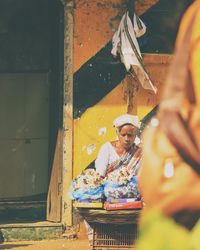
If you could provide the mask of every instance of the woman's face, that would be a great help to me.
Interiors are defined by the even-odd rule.
[[[135,139],[138,129],[132,125],[126,124],[128,125],[125,125],[118,129],[118,138],[121,144],[125,149],[129,149],[133,144],[135,140]]]

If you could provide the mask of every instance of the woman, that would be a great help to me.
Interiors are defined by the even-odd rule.
[[[153,250],[200,250],[200,220],[200,151],[200,93],[199,89],[200,77],[200,70],[199,66],[200,56],[200,1],[196,0],[189,8],[184,16],[179,30],[173,62],[166,82],[158,116],[158,120],[154,119],[151,124],[153,127],[145,132],[144,156],[139,177],[142,194],[146,203],[146,208],[141,219],[141,225],[140,236],[137,247],[138,250],[142,250],[146,249]],[[168,137],[172,134],[166,126],[169,121],[166,117],[170,118],[171,122],[171,127],[176,127],[172,117],[176,117],[175,121],[179,121],[179,125],[184,124],[181,131],[185,136]],[[181,114],[181,119],[177,120],[177,113]]]
[[[140,123],[138,117],[130,114],[126,114],[119,117],[114,120],[113,125],[116,129],[118,139],[114,141],[103,144],[96,159],[95,163],[96,171],[103,177],[105,177],[105,181],[104,192],[105,196],[111,198],[133,197],[138,196],[136,179],[133,178],[137,174],[142,153],[141,148],[137,146],[135,142],[137,133],[140,127]]]
[[[96,171],[89,169],[89,171],[93,171],[93,178],[96,177],[95,184],[95,189],[92,188],[86,189],[86,187],[84,192],[80,192],[81,188],[78,189],[79,191],[77,195],[75,194],[76,190],[73,191],[73,198],[87,198],[94,199],[101,198],[101,189],[99,193],[98,190],[102,184],[103,179],[103,193],[107,199],[112,198],[138,198],[139,195],[137,186],[137,182],[136,177],[139,167],[142,154],[141,148],[136,145],[136,136],[140,127],[139,117],[129,114],[125,114],[120,116],[113,121],[113,125],[116,129],[118,139],[114,141],[108,142],[102,145],[96,159],[95,164]],[[84,221],[87,232],[90,245],[92,246],[93,238],[93,228],[85,221]],[[81,183],[78,187],[88,186],[88,180],[91,179],[91,172],[89,172],[90,177],[84,178],[84,186],[82,180],[83,172],[78,178]],[[87,169],[84,171],[88,171]]]
[[[138,171],[140,161],[142,154],[141,148],[137,146],[135,142],[137,138],[136,136],[140,127],[140,123],[138,117],[132,115],[126,114],[120,116],[114,120],[113,125],[116,129],[118,139],[114,141],[103,144],[99,152],[95,162],[95,169],[86,169],[78,176],[73,180],[70,191],[70,195],[73,200],[83,200],[87,199],[96,200],[106,197],[107,198],[138,198],[139,196],[136,176]]]

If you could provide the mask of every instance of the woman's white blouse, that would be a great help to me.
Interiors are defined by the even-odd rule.
[[[105,176],[107,168],[110,164],[114,162],[120,158],[118,154],[116,152],[114,148],[110,142],[106,142],[106,143],[102,145],[100,149],[97,157],[95,161],[95,166],[96,170],[101,176]]]

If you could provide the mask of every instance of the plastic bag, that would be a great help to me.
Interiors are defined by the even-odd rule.
[[[127,183],[119,185],[119,184],[114,183],[108,179],[104,181],[104,194],[106,198],[116,198],[114,199],[121,198],[139,198],[140,196],[138,189],[138,185],[137,178],[138,177],[134,176],[129,180],[128,179]]]
[[[103,178],[93,169],[86,169],[79,175],[75,178],[73,179],[70,190],[70,195],[72,200],[83,199],[95,199],[93,200],[99,199],[103,197]]]

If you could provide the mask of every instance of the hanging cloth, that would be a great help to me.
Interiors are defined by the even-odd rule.
[[[139,45],[137,41],[137,37],[139,37],[145,34],[146,30],[146,26],[145,25],[139,17],[134,14],[133,19],[133,25],[130,18],[128,14],[128,12],[126,12],[123,16],[120,22],[118,29],[115,33],[112,39],[112,44],[113,46],[111,52],[114,56],[117,56],[118,51],[119,52],[121,57],[121,61],[123,62],[125,66],[127,71],[130,71],[131,69],[132,68],[138,80],[144,89],[150,90],[156,93],[157,91],[156,87],[154,85],[149,77],[147,72],[144,66],[143,61],[140,50]]]

